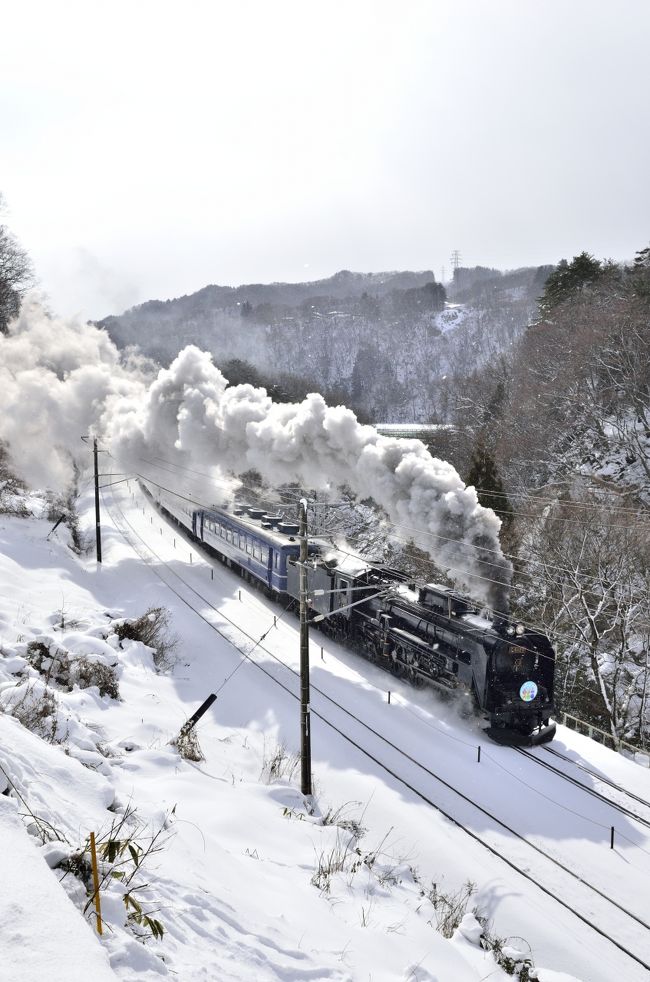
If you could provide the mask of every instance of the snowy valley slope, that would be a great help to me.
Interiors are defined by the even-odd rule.
[[[478,886],[468,908],[478,907],[513,949],[532,949],[540,981],[643,979],[640,967],[392,778],[379,761],[425,792],[524,869],[540,871],[538,858],[483,815],[420,773],[330,702],[332,698],[510,824],[630,908],[642,914],[650,844],[645,828],[616,818],[622,836],[615,851],[608,849],[609,810],[539,774],[505,748],[486,747],[481,765],[475,762],[480,733],[429,693],[412,691],[319,635],[312,635],[313,747],[318,797],[310,810],[291,779],[291,755],[297,744],[297,627],[288,614],[272,625],[281,612],[223,568],[213,567],[130,486],[108,494],[103,511],[105,564],[75,557],[43,520],[2,517],[0,701],[15,714],[17,686],[35,695],[46,686],[58,707],[42,721],[51,744],[29,732],[8,714],[1,716],[0,762],[8,777],[2,824],[21,848],[40,852],[58,876],[93,828],[100,838],[130,809],[133,840],[144,844],[162,828],[163,849],[143,863],[141,901],[165,927],[163,939],[138,942],[126,920],[123,880],[113,879],[103,895],[108,931],[102,942],[117,978],[130,979],[356,979],[452,982],[507,978],[477,942],[478,924],[469,916],[449,941],[436,931],[435,890],[454,895],[468,878]],[[27,663],[30,641],[115,668],[120,700],[77,685],[69,691]],[[173,670],[156,672],[151,651],[138,642],[118,641],[119,620],[156,606],[168,607],[180,641]],[[561,728],[558,747],[650,799],[648,772]],[[168,742],[210,691],[218,692],[217,704],[198,729],[205,762],[185,762]],[[4,945],[4,967],[13,971],[40,946],[37,916],[24,905],[23,931]],[[80,878],[70,872],[61,883],[81,909],[89,898]],[[623,928],[627,945],[648,953],[644,930]],[[93,947],[91,910],[78,925],[80,944]],[[558,883],[566,898],[585,907],[580,887]],[[328,718],[368,751],[363,753],[319,718]],[[268,631],[265,642],[246,661],[228,638],[246,652]],[[31,845],[15,823],[16,810],[34,834]],[[49,978],[73,978],[65,959]],[[86,499],[84,522],[92,516]]]

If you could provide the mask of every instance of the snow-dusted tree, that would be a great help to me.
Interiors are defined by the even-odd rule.
[[[33,282],[33,270],[30,258],[6,225],[0,224],[0,333],[6,333],[8,322],[18,314],[22,298],[25,292]],[[4,199],[0,192],[0,215],[4,209]]]
[[[565,260],[561,260],[557,267],[547,278],[543,294],[540,300],[540,310],[543,316],[547,315],[559,304],[582,289],[588,284],[597,280],[603,271],[603,265],[590,254],[584,251],[569,263]]]
[[[553,505],[540,520],[541,532],[536,533],[534,587],[527,592],[535,615],[554,640],[558,657],[556,690],[560,709],[580,716],[610,732],[616,747],[622,739],[638,741],[645,745],[650,733],[650,581],[648,540],[634,515],[614,508],[575,508],[575,502]]]
[[[634,265],[635,269],[650,269],[650,246],[638,251],[635,256]]]

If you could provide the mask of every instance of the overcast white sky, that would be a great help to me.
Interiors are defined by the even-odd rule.
[[[649,0],[432,0],[428,2],[237,0],[22,1],[3,4],[0,68],[0,186],[10,208],[7,220],[35,260],[40,279],[56,311],[99,317],[147,299],[179,296],[213,283],[316,279],[341,270],[433,269],[438,279],[453,249],[460,249],[463,262],[508,268],[569,258],[585,248],[600,257],[628,258],[650,241],[650,136],[647,76],[650,45]]]

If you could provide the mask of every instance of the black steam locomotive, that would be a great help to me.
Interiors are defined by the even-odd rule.
[[[546,636],[519,623],[514,624],[501,616],[487,620],[472,602],[444,586],[431,584],[418,588],[405,582],[402,574],[341,552],[323,540],[309,540],[307,571],[312,620],[325,632],[341,640],[394,675],[418,685],[429,683],[446,692],[468,692],[488,723],[487,734],[498,742],[536,744],[552,740],[556,729],[552,719],[555,652]],[[141,476],[140,483],[157,505],[221,560],[246,579],[261,585],[270,596],[285,602],[299,599],[299,545],[297,524],[253,506],[239,505],[232,513],[217,508],[205,509]]]

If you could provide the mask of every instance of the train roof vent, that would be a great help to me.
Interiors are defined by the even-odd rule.
[[[261,523],[261,528],[269,530],[273,528],[273,523],[265,520],[263,519]]]
[[[265,510],[263,509],[251,507],[247,510],[251,518],[257,520],[262,518],[265,514]]]
[[[283,521],[283,516],[266,513],[262,518],[263,522],[268,522],[272,526],[277,525]]]
[[[278,530],[283,533],[289,535],[294,535],[299,531],[299,527],[297,523],[283,522],[278,523]]]
[[[249,506],[241,504],[235,507],[234,510],[234,516],[243,516],[248,514],[249,510]]]

